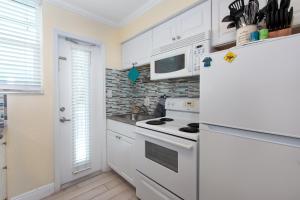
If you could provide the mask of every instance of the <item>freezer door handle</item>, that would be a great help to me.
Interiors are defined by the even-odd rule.
[[[220,126],[210,124],[202,123],[204,126],[203,130],[206,130],[213,133],[217,133],[232,136],[248,139],[256,140],[264,142],[266,142],[283,145],[300,148],[300,139],[298,138],[293,138],[285,136],[272,134],[270,133],[259,132],[248,130],[239,129]],[[202,128],[200,124],[200,129]],[[201,134],[201,130],[200,131],[200,135]]]

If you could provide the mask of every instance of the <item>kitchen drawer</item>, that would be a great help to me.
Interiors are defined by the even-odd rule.
[[[120,134],[130,138],[135,139],[136,136],[135,131],[135,126],[120,122],[108,119],[107,122],[107,129]]]
[[[140,173],[138,172],[136,172],[136,191],[137,197],[138,197],[142,200],[180,200],[182,199],[178,197],[171,193],[170,192],[151,180]]]

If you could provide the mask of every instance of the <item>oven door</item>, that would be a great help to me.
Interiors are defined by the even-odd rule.
[[[192,57],[191,59],[192,53],[192,48],[193,47],[189,46],[187,47],[181,48],[171,51],[153,56],[152,58],[151,65],[151,80],[154,80],[165,79],[183,77],[191,76],[193,75],[192,62],[191,64]]]
[[[197,142],[184,139],[154,131],[137,127],[136,130],[137,135],[136,140],[136,167],[137,171],[144,175],[175,195],[186,200],[196,200],[197,198]]]

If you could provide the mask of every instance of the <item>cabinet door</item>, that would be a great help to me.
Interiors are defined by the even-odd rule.
[[[291,1],[291,6],[295,7],[294,8],[294,18],[293,25],[300,25],[300,1],[298,0],[293,0],[295,1]]]
[[[223,23],[222,20],[224,17],[230,14],[230,12],[228,8],[229,4],[233,2],[233,0],[212,0],[212,32],[213,36],[212,40],[213,46],[218,46],[229,43],[234,42],[236,39],[236,30],[235,28],[229,29],[227,29],[227,25],[230,23]],[[260,6],[260,8],[263,8],[266,4],[266,0],[259,0]]]
[[[175,36],[176,24],[176,20],[174,19],[168,21],[153,29],[153,49],[154,51],[158,49],[163,46],[173,43],[176,39]]]
[[[2,169],[1,167],[0,172],[0,199],[2,200],[6,199],[6,181],[7,177],[6,179],[7,176],[6,169]]]
[[[0,168],[2,168],[6,166],[6,147],[4,143],[6,141],[3,139],[1,140],[0,141]]]
[[[152,51],[152,30],[149,31],[144,33],[138,36],[131,41],[128,41],[132,43],[130,51],[133,52],[131,61],[132,60],[135,64],[135,66],[139,66],[150,63],[150,59]]]
[[[134,176],[134,172],[135,168],[133,162],[134,161],[132,156],[134,152],[133,149],[133,145],[134,141],[131,139],[121,135],[118,144],[118,149],[117,147],[118,153],[118,162],[120,166],[121,171],[121,175],[128,181],[133,184]]]
[[[118,155],[117,154],[118,150],[115,148],[118,148],[118,141],[115,134],[110,131],[107,131],[107,157],[108,165],[115,170],[119,170],[118,162],[117,159]]]
[[[134,174],[135,168],[133,162],[133,151],[134,153],[133,146],[134,140],[127,137],[111,131],[107,131],[107,158],[109,166],[119,174],[125,178],[126,180],[132,184],[134,184]]]
[[[2,200],[6,198],[6,166],[6,155],[5,150],[6,146],[2,143],[6,142],[4,138],[0,140],[0,200]]]
[[[211,1],[209,0],[205,2],[200,4],[193,8],[180,15],[176,18],[177,23],[176,40],[184,39],[198,34],[207,31],[211,30]]]
[[[131,67],[133,62],[134,62],[132,58],[134,54],[132,51],[134,49],[133,47],[133,43],[132,43],[129,41],[123,44],[122,45],[122,68],[124,69],[129,68]]]
[[[145,64],[150,63],[150,59],[152,51],[152,30],[149,31],[144,33],[138,36],[133,39],[128,41],[122,45],[122,64],[123,69],[127,69],[131,68],[133,64],[136,66],[140,66]]]

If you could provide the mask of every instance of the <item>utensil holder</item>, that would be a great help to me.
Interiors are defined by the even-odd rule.
[[[248,25],[243,27],[242,27],[238,29],[237,30],[237,36],[236,40],[237,46],[239,46],[247,44],[250,42],[250,34],[253,32],[257,31],[257,26],[255,25]]]
[[[274,38],[279,37],[288,36],[292,34],[292,28],[285,28],[287,29],[276,30],[278,31],[273,31],[269,33],[269,38]]]

